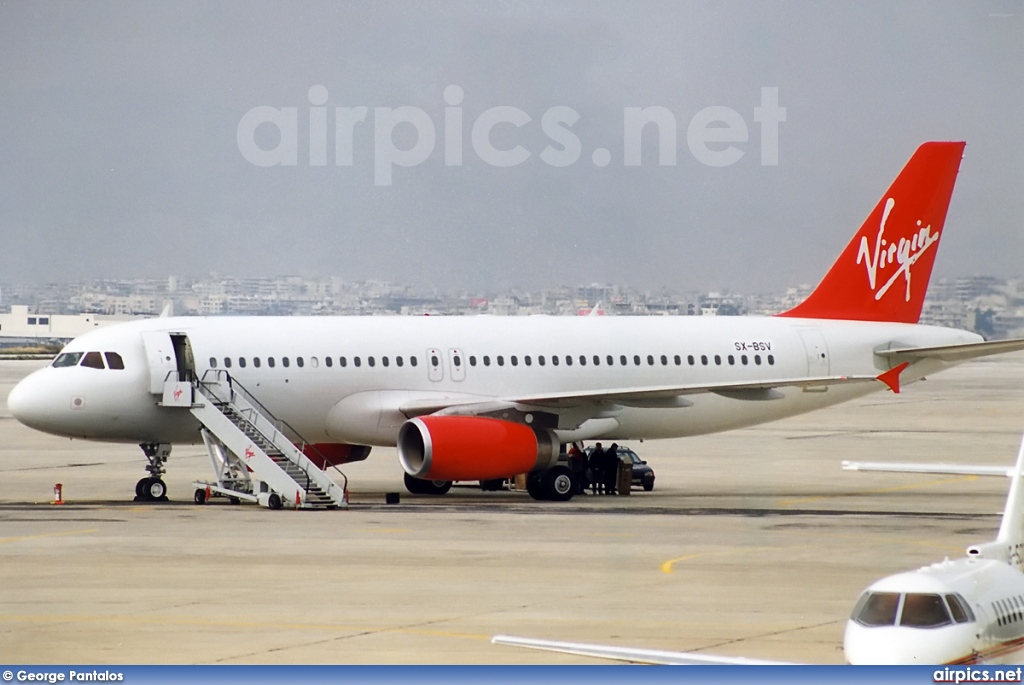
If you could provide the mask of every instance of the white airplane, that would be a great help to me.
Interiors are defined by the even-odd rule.
[[[870,585],[857,600],[844,634],[844,654],[849,664],[876,665],[914,665],[1019,664],[1024,656],[1024,567],[1021,560],[1024,546],[1024,439],[1013,468],[946,465],[914,465],[909,472],[993,475],[1011,475],[1012,480],[997,540],[967,548],[967,557],[954,561],[946,560],[917,570],[889,576]],[[679,665],[716,664],[779,664],[784,663],[714,655],[554,641],[499,635],[492,638],[492,643],[598,658],[648,664]],[[869,464],[858,470],[897,471],[897,465]]]
[[[559,459],[560,446],[579,440],[620,440],[687,436],[749,426],[841,403],[888,387],[892,390],[968,359],[1024,348],[1024,340],[989,342],[970,332],[917,324],[964,147],[962,142],[931,142],[920,146],[812,294],[794,309],[773,317],[276,317],[156,318],[97,329],[70,342],[49,366],[26,377],[9,393],[8,408],[21,423],[56,436],[141,444],[150,474],[136,485],[140,499],[162,499],[166,488],[161,478],[171,445],[206,442],[219,477],[213,492],[248,498],[269,506],[345,505],[345,499],[319,467],[364,459],[371,446],[396,446],[410,491],[442,495],[454,480],[488,480],[529,472],[528,489],[536,499],[568,500],[573,494],[573,474]]]

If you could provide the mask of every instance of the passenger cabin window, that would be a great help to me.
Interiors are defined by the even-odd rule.
[[[510,360],[512,366],[518,366],[518,357],[515,355],[511,355]]]
[[[257,368],[261,368],[261,359],[258,357],[254,357],[253,360],[253,366]]]
[[[384,367],[388,367],[390,362],[389,363],[389,358],[388,356],[384,356],[383,358],[382,356],[382,364]],[[455,364],[457,365],[461,365],[461,363],[458,357],[456,357],[455,360]]]
[[[310,366],[313,368],[318,368],[319,365],[319,361],[317,357],[314,356],[310,358]]]
[[[566,355],[565,358],[565,365],[567,366],[571,366],[573,362],[572,358],[570,355]]]
[[[118,353],[112,352],[107,352],[103,354],[105,356],[108,368],[114,370],[123,370],[125,367],[122,358]]]
[[[538,364],[541,366],[545,366],[545,356],[543,355],[539,355],[538,358]]]
[[[376,362],[374,356],[369,356],[367,360],[367,362],[370,367],[374,367]]]
[[[404,361],[403,356],[400,355],[396,357],[396,363],[398,367],[402,367],[404,365]],[[471,363],[474,367],[476,364],[475,357],[471,357]]]
[[[484,366],[490,366],[490,359],[489,355],[484,355],[483,358],[483,362]]]
[[[273,357],[269,357],[267,361],[268,365],[271,369],[275,367],[275,358]]]
[[[304,367],[304,359],[301,357],[297,357],[296,360],[296,365],[301,368]]]
[[[361,359],[358,355],[353,358],[353,364],[356,368],[361,366]]]
[[[81,366],[90,368],[101,369],[105,368],[101,353],[92,351],[86,353],[81,362]]]
[[[246,360],[243,356],[238,359],[238,365],[241,369],[246,367]]]
[[[347,361],[346,357],[342,356],[340,357],[339,358],[339,365],[343,368],[347,366]]]
[[[209,360],[210,367],[215,369],[216,367],[217,369],[217,361],[215,357],[211,357]]]
[[[498,366],[503,366],[504,364],[504,358],[502,355],[498,355],[496,359]]]
[[[78,352],[72,352],[70,353],[62,353],[58,355],[52,363],[51,366],[55,368],[70,367],[77,366],[81,359],[84,353]]]
[[[416,367],[418,363],[418,359],[414,356],[412,358],[411,356],[409,361],[411,366]]]
[[[231,359],[232,358],[226,357],[224,359],[224,367],[227,368],[231,368],[232,364]]]
[[[290,361],[288,357],[282,357],[282,366],[286,368],[290,367]]]
[[[623,367],[627,365],[627,359],[625,355],[620,355],[620,363]]]
[[[325,357],[325,365],[329,368],[333,367],[333,358],[328,356],[329,357]]]

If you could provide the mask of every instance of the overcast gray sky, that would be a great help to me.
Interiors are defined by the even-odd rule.
[[[935,273],[1021,276],[1024,248],[1024,9],[1019,2],[668,2],[0,2],[0,281],[13,282],[225,273],[335,275],[347,280],[382,279],[447,290],[610,282],[639,286],[769,291],[820,278],[920,142],[932,139],[968,141]],[[428,115],[437,134],[433,152],[418,166],[393,167],[391,186],[375,184],[375,108],[417,107]],[[239,124],[250,109],[297,108],[297,159],[295,165],[256,166],[239,149]],[[720,167],[704,165],[687,148],[687,128],[697,112],[713,106],[730,108],[742,118],[750,134],[737,163]],[[624,109],[654,106],[669,109],[677,123],[676,164],[659,166],[656,128],[644,128],[642,164],[624,166]],[[474,150],[470,131],[486,109],[516,107],[532,119],[520,128],[504,122],[489,137],[497,149],[523,148],[531,154],[522,164],[497,168]],[[571,129],[582,147],[578,162],[556,168],[540,155],[553,142],[541,127],[545,111],[561,105],[580,115]],[[760,127],[753,117],[764,87],[776,89],[787,120],[778,126],[778,165],[762,165]],[[461,87],[463,163],[445,165],[445,87]],[[310,165],[310,87],[328,91],[326,165]],[[352,166],[336,165],[335,109],[360,106],[369,113],[352,131]],[[265,122],[251,137],[261,149],[276,150],[282,134]],[[394,145],[407,149],[417,141],[411,123],[394,129]],[[610,152],[607,167],[592,161],[598,147]]]

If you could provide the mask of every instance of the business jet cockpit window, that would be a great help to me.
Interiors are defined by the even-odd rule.
[[[964,599],[959,594],[949,594],[944,597],[938,594],[921,593],[868,592],[861,597],[854,609],[852,620],[869,627],[898,625],[902,627],[919,628],[934,628],[957,623],[965,623],[975,621],[974,615]]]

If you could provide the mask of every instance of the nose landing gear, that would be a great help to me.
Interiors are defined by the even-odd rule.
[[[171,451],[171,445],[164,443],[141,443],[140,446],[148,462],[146,468],[151,477],[140,479],[136,485],[134,501],[161,502],[169,501],[166,495],[167,488],[161,476],[166,472],[164,466]]]

